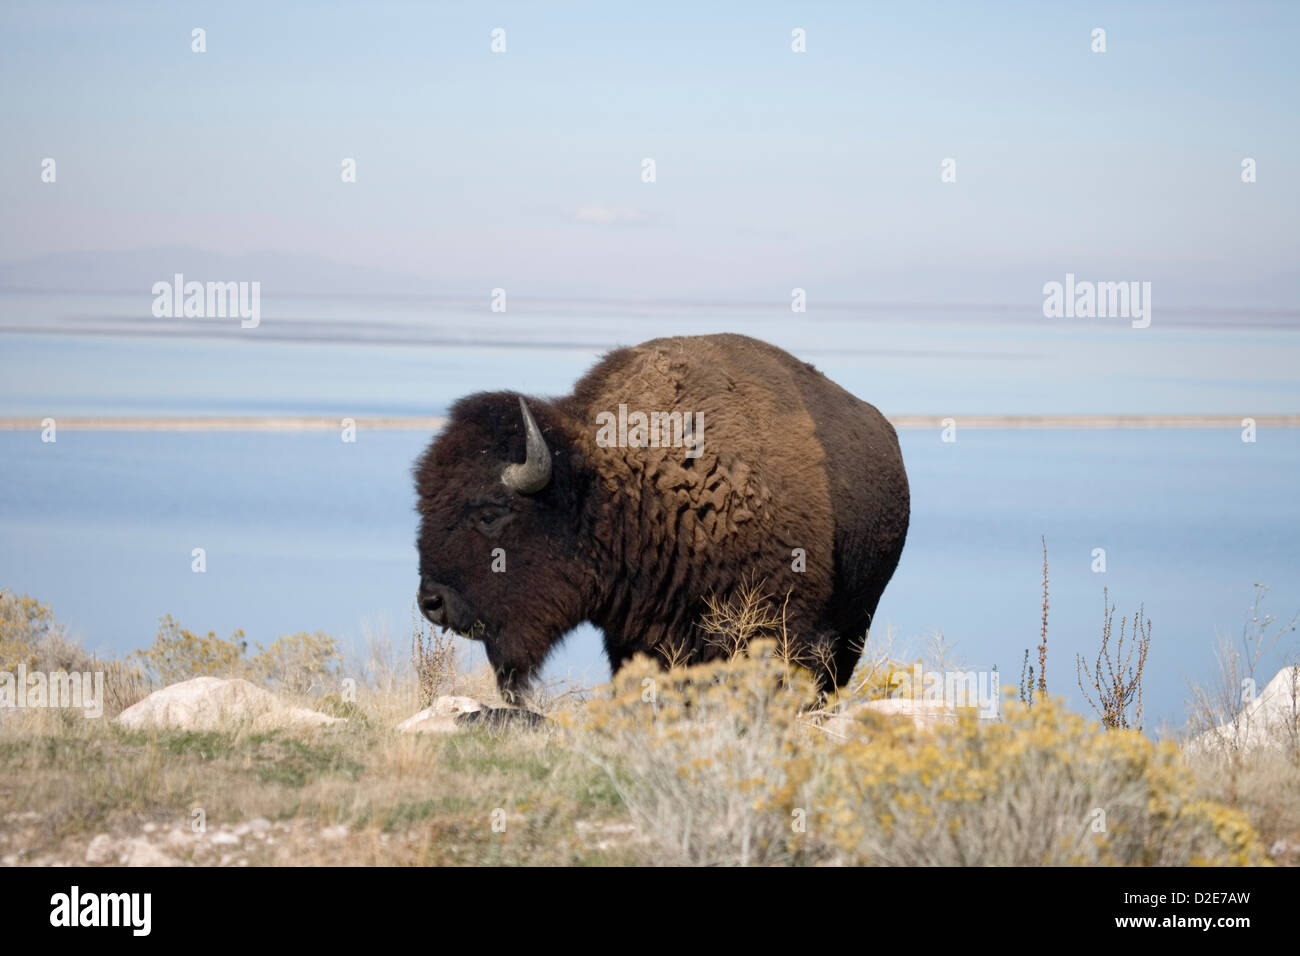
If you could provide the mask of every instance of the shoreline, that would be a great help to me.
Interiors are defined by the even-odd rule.
[[[898,430],[941,429],[949,418],[959,427],[989,430],[1004,429],[1126,429],[1243,428],[1243,418],[1251,417],[1257,428],[1300,428],[1300,414],[1267,414],[1253,416],[1231,415],[904,415],[888,417]],[[343,417],[311,416],[76,417],[54,418],[57,429],[75,431],[222,431],[277,432],[333,431],[342,427]],[[446,418],[433,416],[378,416],[352,418],[357,429],[382,430],[435,431],[445,426]],[[0,417],[0,431],[42,431],[44,418]]]

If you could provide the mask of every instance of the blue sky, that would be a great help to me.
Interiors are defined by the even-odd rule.
[[[1043,282],[1075,274],[1155,283],[1162,304],[1293,308],[1300,281],[1297,36],[1300,4],[1053,4],[495,4],[7,3],[0,12],[0,204],[0,262],[57,252],[195,246],[222,253],[291,252],[422,278],[436,295],[507,286],[516,294],[719,299],[786,298],[795,285],[824,300],[1037,302]],[[57,159],[57,184],[38,181],[43,157]],[[1240,161],[1256,158],[1259,182],[1240,183]],[[358,160],[358,183],[340,182],[342,158]],[[190,30],[207,30],[207,53],[190,52]],[[957,183],[939,182],[943,158],[957,160]],[[490,31],[506,29],[507,53],[491,54]],[[792,28],[807,30],[807,53],[790,52]],[[1106,29],[1107,53],[1090,52],[1092,28]],[[656,159],[657,182],[641,182],[642,158]]]

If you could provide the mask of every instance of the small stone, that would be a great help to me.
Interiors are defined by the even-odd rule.
[[[151,834],[158,830],[158,825],[153,822],[146,822],[142,827],[142,833]]]
[[[345,839],[348,835],[348,830],[347,825],[339,825],[326,828],[321,831],[321,836],[324,840],[331,841],[337,841]]]
[[[263,835],[270,831],[272,827],[270,821],[262,817],[258,817],[248,822],[247,826],[252,833],[259,835]]]
[[[220,846],[230,846],[239,845],[240,841],[240,837],[233,833],[224,831],[219,831],[210,835],[209,840],[212,844]]]
[[[457,729],[456,718],[461,715],[478,712],[484,709],[484,705],[475,699],[462,696],[440,696],[428,707],[397,725],[396,729],[400,732],[423,733],[454,733]]]

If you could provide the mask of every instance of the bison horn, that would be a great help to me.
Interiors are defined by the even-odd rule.
[[[519,397],[519,402],[523,417],[526,434],[526,461],[522,464],[509,464],[503,469],[502,478],[503,483],[514,492],[527,495],[535,493],[546,487],[550,480],[552,469],[551,455],[544,439],[523,398]]]

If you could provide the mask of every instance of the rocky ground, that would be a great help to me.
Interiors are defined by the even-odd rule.
[[[87,720],[54,711],[10,713],[0,729],[0,866],[167,866],[611,864],[660,859],[665,836],[651,832],[660,816],[632,813],[604,766],[586,751],[592,740],[559,730],[562,723],[520,710],[510,722],[498,718],[503,711],[466,696],[444,696],[414,715],[404,706],[381,707],[369,700],[338,717],[291,705],[243,681],[205,678],[166,687],[112,720]],[[1262,837],[1256,861],[1300,865],[1300,817],[1294,797],[1295,764],[1284,752],[1226,763],[1200,756],[1194,765],[1207,798],[1220,799],[1229,779],[1232,803],[1247,813]],[[819,722],[810,741],[852,741],[863,717],[902,718],[928,736],[938,726],[953,726],[955,715],[901,701],[862,701]],[[675,724],[668,720],[653,740],[613,722],[605,733],[630,733],[615,750],[632,768],[656,746],[672,745]],[[667,796],[675,808],[703,806],[718,794],[676,766]],[[695,773],[714,764],[703,757],[688,764]],[[644,772],[662,774],[666,769],[652,760]]]
[[[49,847],[45,819],[35,812],[7,813],[0,828],[0,866],[125,866],[138,867],[205,866],[376,865],[430,862],[430,832],[426,827],[390,833],[351,828],[345,824],[325,825],[311,819],[273,822],[261,816],[236,825],[223,824],[195,833],[188,824],[147,822],[132,827],[122,826],[90,837],[76,836]],[[577,820],[572,832],[585,850],[596,853],[615,850],[637,839],[636,826],[622,821],[593,822]],[[438,848],[439,862],[454,862],[461,849],[453,843]],[[467,841],[465,862],[475,862],[479,855],[473,841]]]

